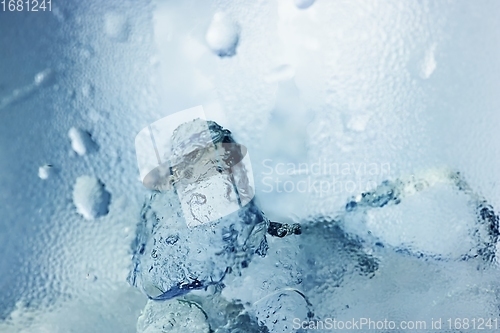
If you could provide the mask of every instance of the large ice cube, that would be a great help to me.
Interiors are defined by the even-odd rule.
[[[467,259],[479,256],[488,262],[496,262],[496,245],[499,234],[499,226],[498,217],[484,197],[472,189],[460,173],[445,169],[431,169],[416,175],[391,181],[385,181],[372,191],[366,192],[349,202],[345,207],[346,212],[339,217],[345,230],[373,242],[380,242],[397,250],[420,256],[424,255],[442,259]]]
[[[158,180],[162,185],[146,202],[143,208],[134,249],[134,268],[130,277],[131,284],[140,287],[151,299],[167,299],[184,294],[191,290],[218,283],[229,273],[246,267],[256,252],[264,254],[266,247],[266,233],[268,222],[253,201],[253,190],[251,184],[251,174],[242,162],[244,153],[243,148],[235,143],[229,132],[213,122],[197,119],[177,127],[172,137],[172,153],[168,158],[170,166],[167,170],[168,181]]]

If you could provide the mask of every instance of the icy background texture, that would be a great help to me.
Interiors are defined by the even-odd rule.
[[[230,332],[234,329],[257,333],[265,324],[272,332],[290,332],[291,317],[307,318],[312,303],[315,318],[336,317],[340,319],[363,317],[415,320],[437,317],[499,318],[500,289],[497,260],[459,259],[479,248],[475,233],[478,211],[468,195],[444,184],[408,196],[400,204],[346,213],[343,223],[330,224],[368,184],[380,184],[443,167],[459,171],[471,188],[497,210],[500,206],[499,168],[500,82],[500,4],[497,0],[382,1],[365,0],[187,1],[67,1],[52,1],[52,12],[14,13],[0,11],[0,270],[0,332],[10,333],[108,333],[159,332],[169,326],[171,332]],[[241,275],[231,275],[213,300],[194,292],[183,298],[154,303],[126,281],[132,265],[132,249],[142,206],[151,193],[140,182],[134,148],[134,136],[147,125],[171,113],[202,104],[208,117],[228,129],[250,151],[259,206],[271,221],[303,224],[303,233],[282,238],[270,237],[267,257],[256,256]],[[342,191],[285,191],[283,181],[331,181],[331,173],[280,172],[279,163],[350,165],[346,172],[334,173]],[[370,165],[385,166],[377,171],[369,172]]]

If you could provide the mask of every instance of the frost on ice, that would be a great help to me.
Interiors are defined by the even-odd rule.
[[[68,131],[68,135],[71,141],[72,148],[78,155],[82,156],[96,148],[96,145],[91,136],[89,132],[73,127]]]
[[[78,213],[88,220],[92,220],[96,218],[107,214],[111,196],[109,192],[105,188],[103,183],[97,178],[89,176],[82,176],[77,178],[74,188],[73,195],[73,201]]]
[[[240,29],[237,23],[233,21],[230,17],[223,13],[216,13],[214,16],[205,36],[207,44],[214,53],[221,57],[229,57],[236,54],[236,50],[239,40]]]

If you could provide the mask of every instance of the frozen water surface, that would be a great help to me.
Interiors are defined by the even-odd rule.
[[[499,182],[498,178],[500,106],[499,5],[493,1],[315,1],[303,0],[255,1],[97,1],[53,3],[53,12],[0,13],[0,227],[1,268],[0,332],[244,332],[301,332],[294,328],[294,320],[315,322],[326,319],[426,320],[428,332],[431,319],[444,318],[481,318],[499,320],[498,243]],[[238,198],[231,191],[223,198],[218,191],[233,182],[219,175],[203,186],[178,176],[179,192],[151,191],[140,182],[133,139],[142,129],[171,114],[202,104],[207,117],[230,131],[235,141],[245,146],[251,156],[256,198],[217,221],[188,224],[182,214],[190,207],[198,218],[205,211],[186,204],[198,190],[216,205]],[[210,163],[193,169],[175,164],[182,177],[212,170]],[[48,162],[57,167],[57,177],[51,177]],[[253,238],[251,225],[263,227]]]

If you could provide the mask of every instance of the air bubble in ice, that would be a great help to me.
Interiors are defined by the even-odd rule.
[[[300,9],[305,9],[311,6],[315,1],[316,0],[294,0],[296,7]]]
[[[38,177],[44,180],[48,178],[53,174],[54,170],[52,165],[50,164],[47,164],[40,166],[38,170]]]
[[[110,39],[122,42],[127,41],[129,34],[130,27],[127,19],[124,15],[114,12],[110,12],[105,15],[104,29],[106,34]]]
[[[73,192],[73,202],[77,209],[78,213],[88,220],[92,220],[96,218],[107,214],[111,195],[105,188],[103,183],[97,178],[90,176],[79,176],[76,181]]]
[[[224,13],[216,13],[207,31],[205,38],[208,45],[212,51],[221,57],[231,56],[235,55],[237,46],[239,41],[239,35],[240,29],[237,23],[235,22]]]
[[[73,127],[68,131],[68,135],[71,141],[72,148],[78,155],[82,156],[95,148],[95,144],[91,137],[90,133],[86,131]]]

